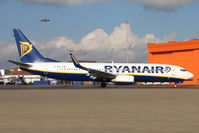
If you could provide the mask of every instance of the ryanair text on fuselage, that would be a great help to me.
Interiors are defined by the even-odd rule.
[[[164,74],[162,73],[167,73],[171,71],[171,68],[167,66],[163,67],[164,66],[130,66],[124,65],[126,66],[118,65],[119,66],[115,65],[111,66],[112,65],[105,65],[104,68],[105,68],[105,72],[115,73],[113,72],[120,73],[160,73]]]

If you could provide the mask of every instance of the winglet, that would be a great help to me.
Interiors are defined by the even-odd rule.
[[[75,67],[81,68],[82,67],[76,59],[72,53],[70,53],[71,58]]]

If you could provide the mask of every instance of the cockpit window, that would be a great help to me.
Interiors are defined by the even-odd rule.
[[[180,69],[180,71],[186,72],[188,70],[184,69]]]

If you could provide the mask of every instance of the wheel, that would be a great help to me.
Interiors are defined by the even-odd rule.
[[[175,88],[177,88],[177,82],[175,82],[174,87]]]
[[[107,84],[106,82],[102,82],[101,85],[102,88],[105,88]]]

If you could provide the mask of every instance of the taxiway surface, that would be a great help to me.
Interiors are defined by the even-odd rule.
[[[131,132],[140,133],[198,133],[199,129],[199,89],[152,89],[154,88],[146,89],[128,89],[124,88],[110,89],[68,89],[46,89],[4,89],[0,90],[0,133],[62,133],[66,132],[71,133],[133,133]]]

